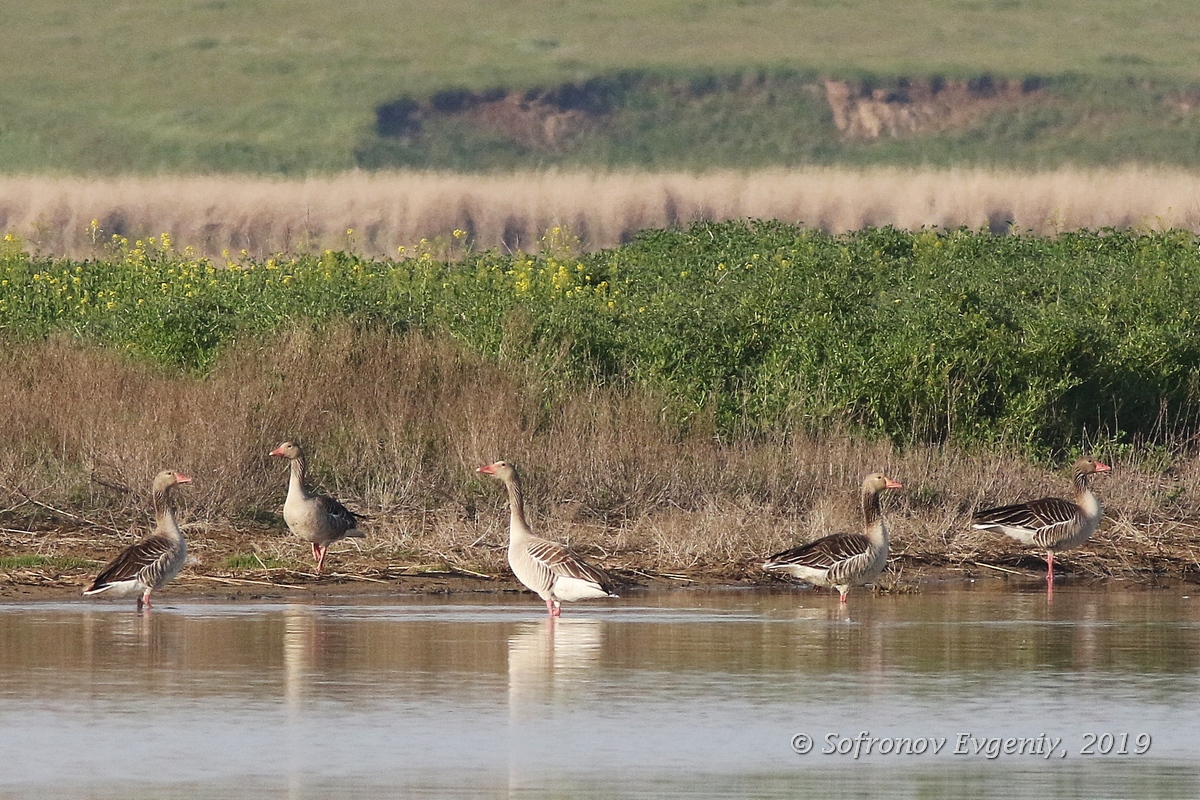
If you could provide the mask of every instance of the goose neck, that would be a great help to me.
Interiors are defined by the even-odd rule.
[[[861,499],[864,522],[864,533],[868,538],[877,543],[886,541],[888,535],[882,516],[880,492],[872,490],[864,491]]]
[[[175,539],[181,539],[182,535],[175,517],[173,497],[173,485],[164,489],[154,492],[152,500],[156,518],[156,531]]]
[[[509,479],[504,482],[509,496],[510,512],[510,538],[515,541],[529,537],[531,533],[525,514],[523,491],[519,480],[515,474]]]
[[[306,465],[303,456],[298,456],[290,460],[289,495],[294,494],[301,497],[306,496],[305,482],[306,480]]]
[[[1098,520],[1102,512],[1099,501],[1090,489],[1090,475],[1086,473],[1076,473],[1074,477],[1075,503],[1080,508],[1085,519],[1094,519]]]
[[[878,521],[882,516],[880,495],[879,491],[869,490],[863,492],[861,500],[861,506],[865,524],[869,526]]]
[[[1075,472],[1073,479],[1073,485],[1076,496],[1082,496],[1090,492],[1090,477],[1088,473],[1082,472]]]

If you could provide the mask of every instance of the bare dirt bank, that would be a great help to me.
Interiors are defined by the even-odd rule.
[[[457,593],[518,593],[523,591],[505,564],[502,540],[472,543],[448,553],[430,551],[402,557],[387,546],[347,541],[334,546],[324,575],[316,576],[307,562],[307,545],[281,531],[209,529],[189,532],[191,563],[160,595],[164,598],[323,600],[349,596],[384,596]],[[1116,582],[1126,590],[1200,583],[1200,525],[1176,521],[1133,526],[1120,520],[1109,520],[1089,544],[1057,558],[1059,585],[1094,585]],[[100,566],[125,542],[110,531],[84,527],[59,527],[25,534],[25,546],[10,529],[0,551],[0,580],[0,601],[78,598]],[[1019,588],[1040,587],[1046,569],[1040,555],[1000,538],[969,534],[949,543],[894,541],[890,566],[874,590],[908,594],[928,586],[970,580],[1000,581]],[[598,548],[583,547],[588,556],[612,572],[627,593],[687,588],[781,587],[791,583],[762,573],[758,559],[743,558],[731,563],[698,563],[684,568],[642,564],[633,554],[607,554]],[[262,567],[230,567],[230,560],[248,552],[262,554]],[[39,563],[13,565],[13,556],[33,550],[53,554]]]

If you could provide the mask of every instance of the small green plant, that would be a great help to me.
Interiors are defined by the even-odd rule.
[[[91,560],[70,556],[45,556],[33,554],[23,554],[21,555],[0,557],[0,569],[9,570],[45,568],[59,570],[89,569],[94,567],[99,563]]]
[[[289,565],[277,558],[256,553],[240,553],[227,557],[222,563],[223,568],[230,571],[276,569],[285,568]]]

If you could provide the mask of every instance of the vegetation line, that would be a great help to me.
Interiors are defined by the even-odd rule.
[[[13,341],[37,339],[59,332],[115,347],[164,366],[206,373],[233,342],[345,320],[354,328],[419,333],[455,342],[488,359],[529,364],[546,375],[557,396],[583,386],[634,388],[660,396],[672,425],[711,424],[721,436],[852,427],[902,443],[999,443],[1033,452],[1062,452],[1090,441],[1188,441],[1200,430],[1200,251],[1188,233],[1079,232],[1053,238],[873,228],[838,236],[778,223],[700,223],[687,230],[649,231],[628,245],[587,255],[564,229],[551,230],[535,255],[473,250],[461,232],[441,246],[394,260],[372,260],[345,252],[212,261],[176,252],[169,236],[133,242],[118,237],[104,260],[80,262],[30,255],[14,245],[0,254],[0,330]]]
[[[616,247],[642,230],[734,219],[777,219],[832,233],[877,227],[968,229],[1053,235],[1065,231],[1111,227],[1143,230],[1200,229],[1200,179],[1193,170],[1126,166],[1117,168],[1028,171],[976,168],[811,167],[689,173],[630,171],[554,171],[477,174],[433,172],[350,173],[285,181],[247,176],[81,177],[0,176],[0,231],[12,234],[37,253],[78,258],[104,258],[111,234],[133,241],[169,232],[180,250],[190,246],[197,255],[219,258],[224,251],[264,259],[277,253],[306,254],[332,249],[379,257],[396,257],[401,246],[411,251],[423,240],[445,242],[454,230],[464,230],[476,249],[533,250],[546,230],[563,226],[577,234],[586,250]]]

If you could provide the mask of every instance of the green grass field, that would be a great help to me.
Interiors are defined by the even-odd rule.
[[[355,151],[371,135],[376,105],[407,94],[422,96],[447,87],[529,86],[579,80],[624,69],[660,70],[685,75],[709,69],[728,74],[763,68],[827,74],[1078,76],[1101,83],[1098,92],[1127,105],[1130,80],[1171,86],[1200,84],[1200,38],[1194,34],[1194,10],[1185,4],[1163,2],[1132,4],[1118,0],[1067,0],[1050,4],[1025,0],[936,0],[899,4],[885,0],[618,2],[417,3],[411,0],[352,2],[257,0],[132,0],[119,4],[47,0],[6,10],[0,71],[0,171],[119,172],[239,171],[292,174],[343,170],[357,166]],[[1131,157],[1165,158],[1154,148],[1138,148],[1137,126],[1105,134],[1107,115],[1081,128],[1134,148]],[[849,156],[863,163],[930,161],[924,150],[903,147]],[[938,145],[931,160],[979,157],[969,142]],[[694,145],[686,136],[648,155],[651,167]],[[1036,118],[996,134],[1014,142],[1047,124]],[[713,152],[684,165],[692,168],[736,162],[736,154]],[[635,163],[636,153],[608,157],[610,162]],[[722,133],[738,128],[744,118],[732,118]],[[505,166],[502,160],[465,166]],[[1045,161],[1065,158],[1051,151]]]

